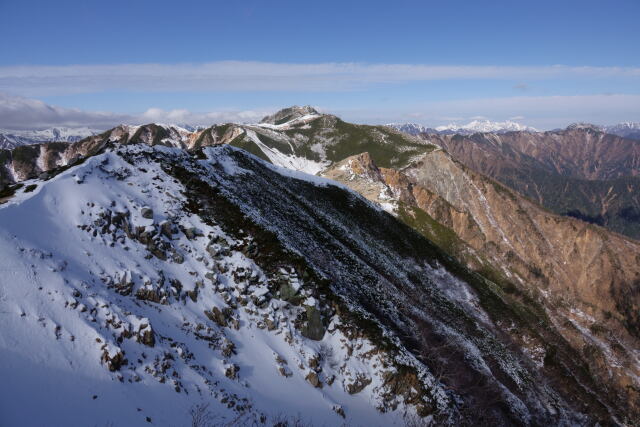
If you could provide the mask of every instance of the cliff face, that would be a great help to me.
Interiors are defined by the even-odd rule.
[[[394,213],[474,269],[499,284],[506,293],[524,292],[525,298],[542,303],[551,325],[588,365],[591,372],[599,381],[617,390],[620,396],[634,411],[638,410],[639,396],[629,384],[639,384],[640,364],[634,351],[638,346],[638,319],[640,275],[640,247],[638,243],[579,220],[555,215],[544,210],[510,190],[455,161],[441,149],[426,154],[420,159],[401,170],[377,168],[368,155],[354,156],[336,165],[323,175],[342,182],[374,201],[389,206]],[[543,356],[542,365],[547,366]]]
[[[498,135],[494,134],[455,135],[451,136],[421,135],[427,140],[442,147],[455,158],[474,170],[493,178],[537,202],[556,213],[573,216],[611,229],[634,238],[640,238],[640,147],[638,141],[604,133],[591,128],[576,128],[560,131],[539,133],[513,132]]]

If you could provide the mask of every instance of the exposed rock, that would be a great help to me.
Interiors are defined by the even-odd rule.
[[[150,301],[150,302],[159,303],[161,302],[161,298],[156,289],[149,288],[143,287],[145,288],[140,288],[136,293],[136,297],[141,300]]]
[[[187,291],[187,294],[189,297],[193,302],[197,302],[198,296],[198,287],[196,287],[192,290]]]
[[[230,357],[234,354],[236,354],[235,349],[235,344],[231,341],[226,339],[225,343],[222,348],[221,352],[224,357]]]
[[[613,351],[621,340],[631,347],[637,347],[637,328],[634,324],[640,321],[631,307],[639,307],[638,295],[631,290],[640,276],[640,244],[576,219],[554,215],[523,198],[513,191],[463,166],[441,150],[433,150],[401,170],[380,168],[383,180],[375,183],[369,174],[361,178],[347,179],[346,170],[326,176],[343,177],[342,182],[362,192],[378,203],[398,203],[398,217],[444,249],[499,285],[498,289],[516,306],[522,299],[544,301],[549,309],[543,317],[550,315],[556,325],[575,324],[588,331],[589,318],[609,325],[615,336],[601,338],[610,350],[593,353],[587,361],[599,383],[609,383],[627,397],[620,397],[627,402],[640,401],[636,393],[621,385],[640,375],[640,369],[624,354]],[[575,327],[560,327],[557,332],[578,352],[591,343],[591,337]],[[390,201],[378,197],[380,188],[388,188],[387,192],[394,195]],[[512,332],[513,338],[524,346],[522,330]],[[611,375],[611,365],[617,366],[615,375]],[[608,359],[614,355],[616,361]]]
[[[148,219],[153,219],[154,212],[153,211],[150,207],[143,207],[140,212],[142,217]]]
[[[142,324],[137,334],[137,338],[138,342],[150,347],[154,347],[155,343],[155,334],[153,330],[150,325],[146,324]]]
[[[317,373],[313,371],[310,371],[305,378],[308,382],[316,388],[322,388],[322,383],[319,378]]]
[[[171,222],[169,221],[164,221],[159,224],[160,233],[166,237],[170,239],[171,239],[174,233],[173,226]],[[150,215],[153,216],[153,214]]]
[[[306,325],[301,330],[302,335],[310,339],[315,340],[320,340],[324,337],[325,329],[322,321],[322,317],[318,309],[314,307],[310,306],[305,306],[306,311],[307,321]]]
[[[233,310],[228,307],[223,308],[222,310],[215,306],[214,306],[211,311],[205,311],[205,315],[211,320],[221,327],[227,327],[231,321],[233,327],[235,328],[237,320],[233,316]]]
[[[193,240],[198,237],[202,237],[203,235],[202,231],[195,227],[187,227],[182,230],[185,235],[189,240]]]
[[[123,365],[127,365],[128,363],[127,359],[124,357],[124,353],[121,351],[116,352],[111,358],[109,355],[109,351],[105,348],[102,354],[101,361],[108,367],[109,371],[114,372],[119,370]]]
[[[636,239],[640,239],[640,200],[634,195],[640,193],[640,145],[636,141],[605,133],[595,127],[579,125],[556,131],[534,133],[512,132],[501,135],[487,134],[478,134],[467,136],[441,136],[429,135],[424,137],[444,148],[457,160],[477,171],[499,181],[558,214],[567,214],[608,228]]]
[[[237,379],[237,375],[240,369],[239,365],[233,364],[232,364],[225,368],[225,376],[228,378],[233,379]]]
[[[356,394],[360,392],[369,385],[372,381],[372,379],[368,377],[364,374],[357,374],[354,382],[346,385],[345,390],[350,394]]]

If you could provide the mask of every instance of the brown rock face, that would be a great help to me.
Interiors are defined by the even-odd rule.
[[[554,215],[492,180],[473,171],[454,160],[444,151],[436,149],[400,171],[392,169],[378,169],[367,155],[353,156],[337,164],[323,175],[342,182],[377,203],[395,203],[395,214],[460,259],[510,292],[515,289],[542,304],[554,327],[575,350],[582,355],[597,380],[614,389],[633,412],[640,409],[639,385],[640,361],[634,352],[640,345],[638,310],[640,306],[640,244],[598,227],[572,218]],[[380,198],[379,194],[392,194],[391,199]],[[545,361],[541,356],[540,364],[546,368]]]
[[[571,128],[567,130],[541,133],[513,132],[498,135],[494,134],[454,135],[445,136],[433,135],[421,135],[426,140],[442,147],[456,159],[474,170],[491,177],[512,188],[556,213],[573,216],[608,228],[634,238],[640,239],[640,145],[638,141],[604,133],[590,128]]]
[[[589,128],[580,128],[537,133],[525,132],[512,132],[501,134],[482,133],[467,136],[457,135],[423,135],[423,137],[442,147],[457,159],[479,171],[490,175],[497,174],[501,168],[526,165],[542,169],[562,176],[590,180],[608,180],[630,176],[640,176],[640,145],[637,141],[605,133]]]

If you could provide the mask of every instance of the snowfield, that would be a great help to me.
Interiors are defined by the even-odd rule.
[[[182,212],[182,187],[152,164],[139,164],[137,169],[112,152],[89,159],[81,166],[63,173],[30,193],[21,193],[0,209],[0,325],[0,375],[4,384],[0,401],[1,425],[142,425],[149,419],[155,425],[189,425],[189,409],[205,402],[220,423],[302,413],[304,421],[335,426],[345,421],[339,413],[343,411],[351,425],[393,425],[401,420],[401,412],[382,414],[375,409],[373,389],[381,383],[375,366],[381,360],[360,358],[372,345],[362,338],[354,343],[360,348],[347,357],[349,340],[334,326],[340,322],[336,316],[320,342],[304,338],[292,324],[297,308],[273,299],[266,308],[250,303],[233,315],[237,328],[216,326],[204,313],[213,307],[226,308],[225,297],[241,296],[243,288],[258,301],[269,293],[262,270],[239,251],[231,250],[215,262],[206,248],[211,238],[233,243],[222,231]],[[198,235],[190,239],[182,232],[169,231],[171,243],[183,261],[152,259],[142,243],[125,239],[114,224],[83,230],[116,213],[128,213],[132,226],[158,233],[166,220]],[[324,353],[326,366],[318,375],[324,383],[334,374],[333,386],[314,387],[306,377],[315,372],[308,362]],[[344,385],[352,384],[360,374],[373,379],[373,383],[358,394],[349,394]],[[158,303],[134,297],[135,290],[148,288],[161,298]],[[120,295],[112,285],[132,283],[132,294]],[[144,331],[152,330],[153,345],[145,344]],[[114,370],[120,353],[128,361]],[[214,266],[224,265],[228,273],[215,272]],[[237,271],[255,279],[251,285]],[[145,208],[152,210],[152,218],[142,214]],[[206,276],[215,275],[216,288]],[[311,296],[305,304],[316,303]]]

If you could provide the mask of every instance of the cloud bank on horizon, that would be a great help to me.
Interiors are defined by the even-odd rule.
[[[315,106],[321,111],[338,115],[344,119],[360,123],[383,124],[393,122],[413,122],[433,126],[454,122],[461,123],[472,120],[508,120],[517,121],[542,129],[561,127],[576,121],[584,121],[602,125],[635,120],[640,116],[640,95],[605,94],[601,95],[561,96],[530,96],[434,101],[392,110],[378,107],[341,109],[324,106]],[[42,129],[52,127],[88,127],[94,129],[106,129],[121,124],[164,123],[197,126],[207,126],[217,123],[231,122],[242,123],[255,123],[265,116],[288,105],[282,105],[250,110],[229,109],[205,112],[191,111],[187,109],[166,110],[152,107],[143,112],[129,113],[106,111],[90,111],[51,105],[40,100],[0,93],[0,128],[19,130]]]
[[[41,129],[53,127],[86,127],[99,130],[111,128],[119,124],[165,123],[197,126],[225,122],[235,122],[242,123],[253,122],[267,115],[270,111],[221,111],[202,113],[196,113],[181,109],[167,111],[157,108],[152,108],[140,113],[126,113],[87,111],[50,105],[39,100],[10,95],[0,92],[0,129],[25,130]]]

